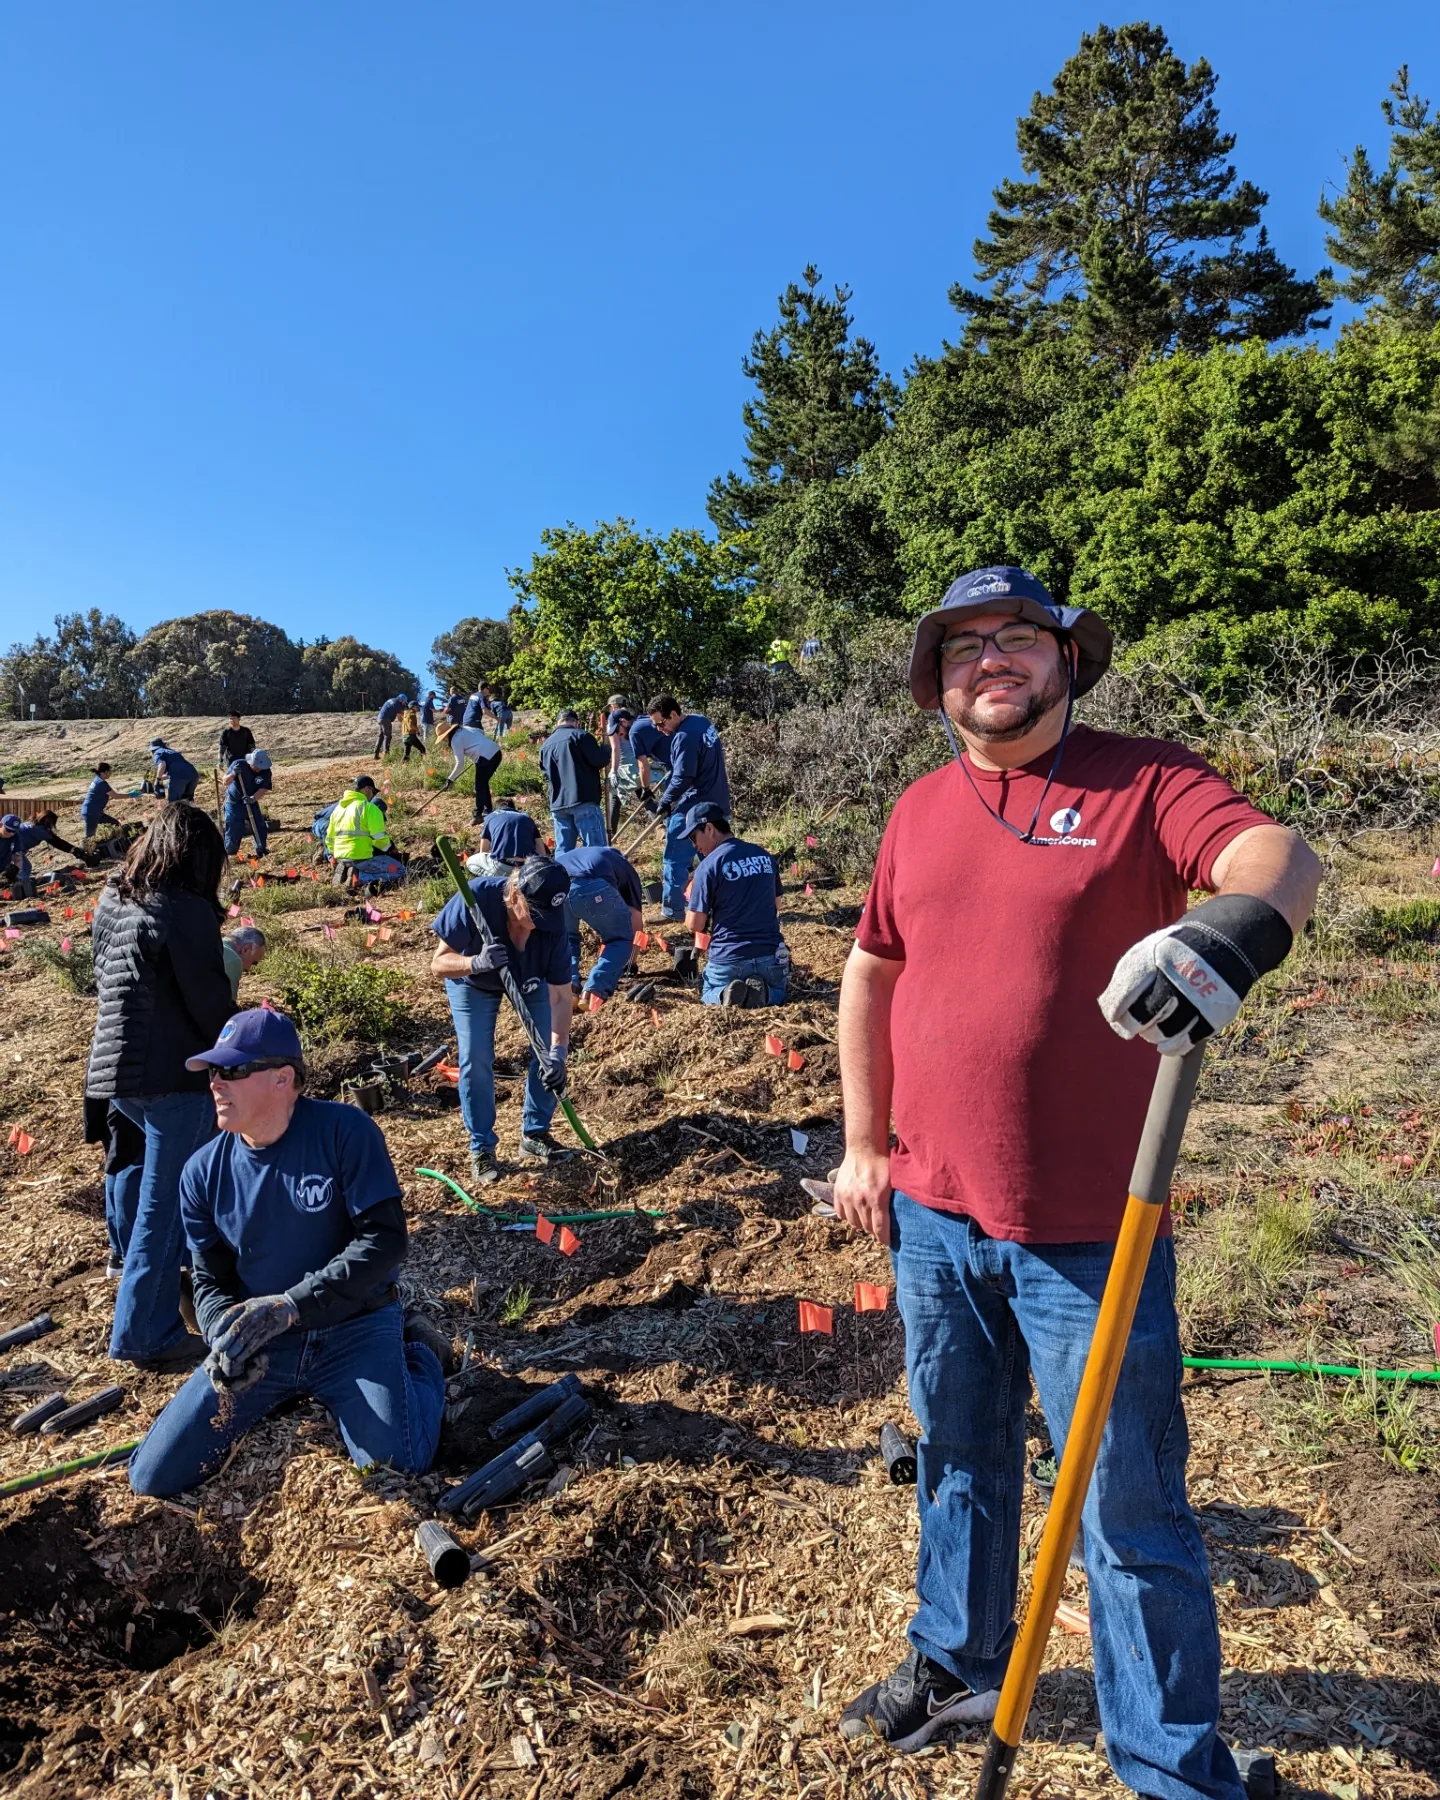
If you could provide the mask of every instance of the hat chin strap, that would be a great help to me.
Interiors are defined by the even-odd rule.
[[[1075,695],[1075,662],[1067,644],[1067,660],[1068,677],[1066,706],[1061,735],[1040,796],[1027,829],[1023,832],[993,809],[980,791],[959,743],[943,700],[942,657],[938,648],[936,654],[936,679],[940,718],[954,755],[981,806],[993,820],[1021,842],[1030,845],[1035,845],[1035,833],[1045,802],[1059,769],[1071,726]]]

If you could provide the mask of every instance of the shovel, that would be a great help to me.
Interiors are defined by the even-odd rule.
[[[1028,1607],[1011,1655],[976,1791],[977,1800],[1002,1800],[1011,1776],[1118,1377],[1154,1238],[1168,1200],[1170,1184],[1204,1055],[1203,1043],[1181,1057],[1161,1057],[1131,1179],[1128,1199],[1037,1556]]]

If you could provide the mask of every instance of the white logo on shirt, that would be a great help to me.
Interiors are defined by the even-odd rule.
[[[1062,808],[1051,815],[1049,822],[1051,830],[1062,837],[1076,832],[1081,825],[1081,812],[1074,808]]]
[[[758,875],[774,877],[774,865],[768,853],[755,856],[731,858],[722,865],[722,872],[725,879],[733,881]]]
[[[307,1176],[299,1179],[295,1184],[292,1197],[297,1209],[305,1213],[317,1213],[325,1209],[333,1198],[334,1188],[333,1179],[325,1176]]]

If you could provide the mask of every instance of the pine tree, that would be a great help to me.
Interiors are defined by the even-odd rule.
[[[1326,296],[1371,305],[1371,316],[1388,325],[1428,330],[1440,322],[1440,116],[1432,116],[1429,102],[1411,93],[1408,68],[1402,66],[1381,109],[1392,134],[1386,166],[1377,172],[1362,145],[1348,162],[1346,188],[1333,201],[1322,196],[1318,212],[1328,226],[1327,249],[1336,262],[1353,272],[1346,280],[1325,280]]]
[[[745,474],[730,473],[712,483],[706,511],[721,535],[749,542],[760,587],[776,596],[790,621],[825,630],[888,607],[899,589],[892,538],[860,474],[861,458],[888,433],[899,393],[881,369],[873,343],[851,334],[850,289],[837,285],[829,295],[820,290],[821,272],[807,265],[800,283],[790,282],[779,300],[779,321],[770,331],[757,331],[741,367],[758,391],[742,412],[746,439]]]
[[[1252,337],[1274,341],[1323,324],[1321,290],[1279,261],[1258,221],[1269,197],[1249,182],[1239,182],[1228,158],[1236,140],[1220,130],[1213,71],[1203,58],[1188,66],[1171,51],[1163,29],[1141,22],[1082,35],[1080,47],[1016,126],[1024,180],[1004,180],[994,191],[997,204],[973,250],[980,280],[993,284],[988,294],[956,287],[950,300],[967,318],[970,343],[1001,341],[1027,330],[1072,329],[1098,353],[1130,368],[1154,353]]]

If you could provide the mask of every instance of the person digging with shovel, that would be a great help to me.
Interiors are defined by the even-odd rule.
[[[1299,838],[1258,812],[1197,756],[1177,744],[1098,731],[1073,722],[1073,704],[1110,666],[1111,632],[1091,610],[1060,605],[1028,571],[1000,566],[962,576],[917,627],[909,680],[916,704],[941,716],[955,759],[906,790],[892,812],[842,986],[838,1026],[847,1151],[834,1188],[838,1216],[890,1246],[906,1340],[909,1398],[920,1425],[918,1602],[903,1663],[844,1709],[840,1732],[915,1751],[945,1724],[991,1720],[1013,1644],[1027,1397],[1032,1375],[1061,1461],[1156,1070],[1150,1047],[1177,1056],[1230,1022],[1254,982],[1282,961],[1314,905],[1320,864]],[[1163,1234],[1152,1248],[1083,1516],[1096,1688],[1107,1756],[1121,1782],[1156,1800],[1242,1800],[1235,1760],[1218,1734],[1220,1643],[1203,1542],[1184,1489],[1187,1454],[1172,1240]],[[1215,896],[1185,912],[1188,889]]]
[[[569,873],[550,859],[534,855],[507,876],[472,879],[469,888],[489,930],[482,937],[460,892],[455,894],[431,923],[439,942],[430,965],[431,974],[444,980],[457,1038],[461,1110],[471,1149],[471,1172],[476,1184],[488,1185],[498,1180],[494,1059],[495,1029],[506,996],[499,971],[508,966],[530,1015],[550,1049],[543,1061],[532,1052],[527,1067],[519,1162],[534,1166],[560,1161],[568,1155],[551,1137],[549,1128],[560,1096],[564,1092],[573,1004],[570,951],[566,931]]]

